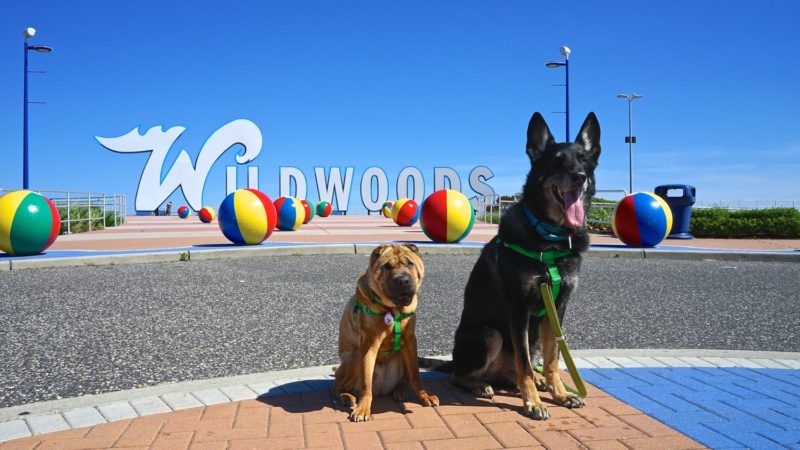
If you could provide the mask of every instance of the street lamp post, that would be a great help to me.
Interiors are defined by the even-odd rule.
[[[571,51],[569,47],[561,46],[560,48],[560,52],[565,58],[564,62],[556,61],[552,61],[545,63],[545,67],[552,68],[565,67],[565,121],[566,141],[570,142],[569,121],[569,58]]]
[[[633,178],[632,163],[632,146],[636,141],[636,137],[632,135],[632,110],[631,105],[632,101],[643,97],[635,92],[631,94],[618,94],[616,98],[625,99],[628,101],[628,135],[625,139],[625,141],[629,146],[629,194],[633,192],[632,182]]]
[[[37,52],[48,53],[52,51],[52,48],[45,46],[36,46],[28,44],[28,40],[34,36],[36,32],[35,28],[30,27],[25,29],[23,33],[24,39],[24,69],[23,92],[23,189],[28,189],[29,185],[28,166],[29,168],[28,147],[28,92],[28,52],[32,50]]]

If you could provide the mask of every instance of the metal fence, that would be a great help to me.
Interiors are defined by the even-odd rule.
[[[521,194],[503,196],[499,195],[478,196],[473,206],[476,212],[476,219],[487,223],[494,224],[499,223],[500,219],[506,210],[519,200]],[[609,201],[607,202],[593,201],[592,206],[594,208],[613,210],[619,200],[627,195],[627,191],[623,189],[615,190],[598,190],[595,195]],[[587,222],[597,224],[610,225],[610,210],[608,215],[609,219],[598,219],[587,217]]]
[[[60,234],[70,234],[74,231],[90,231],[104,228],[111,225],[116,226],[124,224],[126,219],[126,196],[122,194],[110,194],[91,192],[83,192],[56,190],[44,190],[32,189],[32,191],[42,194],[52,201],[58,210],[61,217],[62,228]],[[15,190],[0,188],[0,196]]]

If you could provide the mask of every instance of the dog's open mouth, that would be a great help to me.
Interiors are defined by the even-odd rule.
[[[563,209],[565,222],[573,229],[577,229],[583,226],[585,214],[582,201],[583,189],[577,189],[569,191],[562,190],[556,186],[553,186],[554,197],[561,205]]]

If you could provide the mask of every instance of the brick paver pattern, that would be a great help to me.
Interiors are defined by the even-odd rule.
[[[426,384],[440,398],[441,407],[424,408],[412,398],[405,402],[398,402],[386,397],[376,398],[373,404],[373,420],[365,423],[350,423],[347,412],[334,406],[329,389],[325,389],[187,409],[71,430],[44,434],[0,444],[0,449],[158,448],[173,449],[278,449],[302,448],[469,449],[492,448],[563,449],[578,448],[601,449],[692,449],[704,446],[591,385],[586,407],[573,410],[550,404],[551,419],[544,421],[531,420],[521,414],[521,400],[516,392],[501,392],[492,399],[478,399],[443,380],[428,380]],[[551,402],[550,394],[542,393],[544,402]]]

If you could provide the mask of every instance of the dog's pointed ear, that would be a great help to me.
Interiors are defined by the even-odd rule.
[[[535,112],[531,118],[528,126],[527,133],[526,153],[532,161],[537,159],[541,156],[548,144],[556,143],[543,117],[539,112]]]
[[[591,111],[587,116],[576,137],[575,143],[581,145],[585,150],[589,158],[593,159],[596,163],[600,155],[601,150],[600,143],[600,126],[595,114]]]
[[[417,255],[420,255],[420,253],[419,249],[415,244],[409,243],[402,244]]]

